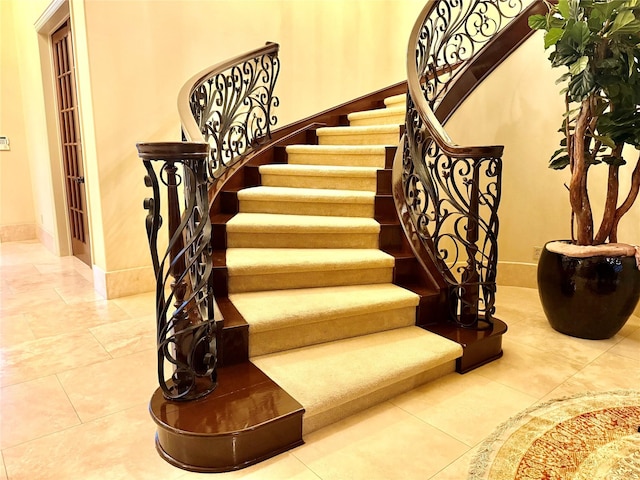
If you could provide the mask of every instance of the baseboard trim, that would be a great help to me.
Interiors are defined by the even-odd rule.
[[[497,281],[498,285],[513,286],[531,288],[537,289],[537,264],[532,263],[512,262],[498,262],[497,271]]]
[[[150,292],[155,290],[155,278],[152,266],[141,267],[115,271],[105,271],[97,265],[92,265],[93,273],[94,289],[106,299],[112,299],[144,293]]]
[[[35,240],[37,239],[36,232],[36,224],[17,224],[15,225],[6,225],[0,226],[0,243],[20,241]]]

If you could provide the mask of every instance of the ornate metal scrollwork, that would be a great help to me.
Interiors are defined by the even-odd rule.
[[[415,47],[415,64],[409,59],[409,93],[407,101],[406,131],[403,155],[402,182],[408,212],[415,229],[449,286],[449,301],[452,319],[460,326],[471,328],[491,328],[495,305],[498,220],[497,212],[501,194],[501,147],[458,147],[451,143],[434,113],[469,62],[503,28],[523,10],[521,0],[477,0],[469,2],[459,0],[431,1],[422,22],[415,26],[410,50]]]
[[[270,138],[272,126],[276,125],[277,119],[272,112],[272,108],[278,106],[280,100],[272,93],[279,73],[280,65],[276,52],[251,58],[213,75],[194,87],[191,94],[190,103],[191,111],[205,140],[210,145],[209,174],[212,178],[216,178],[230,165]]]
[[[192,400],[207,395],[216,387],[216,335],[217,331],[209,282],[212,268],[210,239],[213,231],[208,213],[207,144],[170,144],[139,144],[138,148],[147,172],[144,183],[153,189],[153,197],[145,199],[144,206],[149,212],[146,221],[147,232],[156,279],[156,300],[158,380],[165,397],[172,400]],[[159,254],[158,236],[163,223],[160,213],[162,195],[160,185],[166,187],[169,243],[164,254]],[[192,153],[180,151],[184,146],[195,145],[199,152]],[[184,205],[181,210],[179,200],[179,187],[183,187]],[[166,363],[173,368],[169,379],[165,371]]]
[[[435,111],[438,105],[468,60],[472,58],[503,28],[523,10],[522,0],[438,0],[422,25],[415,45],[417,72],[422,81],[422,89],[431,109]]]
[[[212,270],[212,227],[209,215],[209,194],[226,169],[271,138],[271,128],[277,121],[271,110],[280,103],[273,93],[279,70],[278,44],[270,43],[263,47],[217,65],[196,75],[183,86],[178,96],[178,109],[182,124],[184,142],[138,143],[138,151],[147,170],[145,184],[153,189],[153,197],[145,199],[144,206],[148,211],[146,226],[156,280],[156,306],[158,361],[158,381],[165,397],[171,400],[192,400],[207,395],[216,387],[217,348],[216,343],[219,328],[214,317],[215,300],[210,282]],[[163,256],[159,251],[158,235],[162,226],[161,208],[162,184],[166,189],[169,244]],[[173,369],[169,379],[164,372],[167,364]]]

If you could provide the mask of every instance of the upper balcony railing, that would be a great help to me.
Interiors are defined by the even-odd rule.
[[[394,179],[401,188],[397,188],[396,201],[416,250],[435,264],[448,288],[450,316],[459,326],[471,328],[491,328],[495,305],[498,221],[497,213],[501,195],[502,146],[459,146],[452,141],[441,124],[470,92],[490,69],[476,67],[490,46],[502,48],[505,56],[528,36],[521,33],[515,43],[505,42],[503,46],[495,45],[498,34],[513,27],[515,19],[526,27],[526,15],[519,15],[524,9],[520,0],[431,0],[425,7],[416,22],[410,37],[407,62],[408,86],[407,109],[402,163],[394,165]],[[498,65],[494,58],[489,65]],[[468,128],[473,128],[472,117]]]
[[[192,400],[207,395],[216,387],[217,347],[220,328],[211,284],[212,262],[212,227],[209,212],[209,193],[221,177],[237,162],[269,140],[272,126],[277,122],[271,110],[279,103],[273,92],[279,70],[278,45],[271,42],[264,47],[221,63],[201,72],[186,82],[178,97],[178,107],[186,142],[138,143],[138,151],[147,170],[145,184],[153,189],[153,196],[145,200],[147,232],[156,279],[156,303],[158,379],[165,398],[172,400]],[[159,236],[163,224],[161,203],[165,200],[169,243],[165,252],[161,252]],[[171,367],[170,375],[165,372],[165,364]]]
[[[269,42],[261,48],[221,63],[197,74],[187,81],[178,94],[178,108],[185,138],[189,141],[209,143],[210,147],[208,166],[209,178],[214,179],[220,177],[226,169],[271,138],[271,127],[276,124],[277,119],[271,110],[279,105],[279,99],[273,94],[280,67],[278,56],[279,44]]]

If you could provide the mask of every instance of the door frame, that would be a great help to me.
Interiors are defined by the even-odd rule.
[[[71,238],[68,215],[63,163],[60,140],[60,122],[57,110],[57,96],[51,35],[56,31],[67,21],[73,25],[69,0],[53,0],[34,24],[37,33],[44,98],[45,116],[50,164],[52,195],[51,202],[53,206],[54,222],[54,231],[52,236],[41,228],[38,237],[50,250],[61,256],[73,255],[71,244]],[[95,263],[94,247],[91,223],[91,200],[88,186],[85,139],[80,100],[78,100],[78,126],[79,134],[82,139],[82,160],[86,179],[85,192],[88,235],[91,240],[90,263]],[[76,44],[72,29],[71,40],[73,47],[74,64],[77,66]],[[76,75],[76,90],[79,96],[78,80]]]

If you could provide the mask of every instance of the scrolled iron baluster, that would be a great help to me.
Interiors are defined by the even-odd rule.
[[[406,138],[404,149],[402,176],[406,206],[415,229],[423,243],[427,246],[449,286],[451,315],[459,326],[471,328],[491,328],[495,305],[498,218],[497,211],[500,198],[501,159],[497,157],[478,157],[452,156],[446,153],[432,137],[410,94],[407,99]],[[436,1],[418,31],[415,40],[415,62],[421,94],[434,112],[466,64],[491,38],[522,10],[521,0],[477,0],[470,2],[455,0]]]
[[[208,144],[177,143],[148,143],[138,144],[138,151],[147,171],[144,184],[152,188],[153,197],[145,199],[144,206],[149,212],[146,222],[147,231],[156,281],[156,301],[158,380],[165,398],[172,400],[192,400],[206,395],[216,388],[216,324],[213,316],[212,299],[209,289],[209,280],[211,272],[211,224],[208,214],[207,181],[207,170]],[[161,257],[158,248],[158,235],[163,224],[160,212],[162,198],[161,185],[166,187],[169,245]],[[178,187],[184,186],[184,207],[180,208]],[[165,372],[165,361],[172,365],[173,370],[169,380]]]

